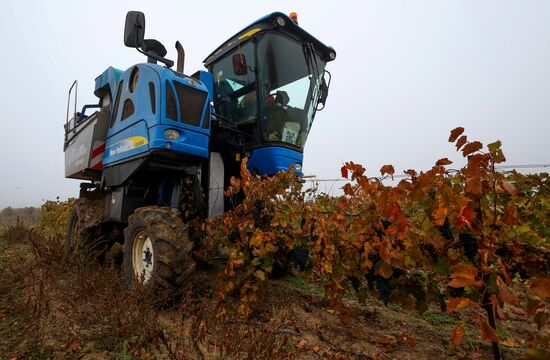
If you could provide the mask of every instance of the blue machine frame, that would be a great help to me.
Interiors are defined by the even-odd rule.
[[[105,155],[102,166],[107,167],[145,155],[150,152],[158,150],[167,150],[204,159],[209,157],[210,120],[210,97],[207,87],[199,80],[179,74],[167,68],[154,64],[146,63],[133,66],[118,76],[116,69],[108,68],[96,81],[96,90],[108,84],[114,99],[112,116],[106,142]],[[204,101],[197,127],[178,120],[186,109],[181,109],[174,83],[176,82],[190,89],[204,93]],[[178,119],[170,119],[167,115],[167,91],[174,93],[177,109]],[[176,139],[170,139],[165,136],[165,131],[170,129],[176,131],[180,136]],[[138,69],[137,79],[131,78]],[[115,85],[117,90],[112,91]],[[167,85],[172,88],[168,91]]]

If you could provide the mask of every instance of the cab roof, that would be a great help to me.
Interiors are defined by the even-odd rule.
[[[214,51],[203,61],[206,67],[215,62],[221,57],[233,49],[240,44],[248,40],[255,34],[270,30],[275,30],[291,37],[298,41],[312,43],[314,48],[322,60],[326,62],[334,60],[336,56],[335,50],[331,47],[324,44],[300,27],[291,19],[286,15],[280,12],[274,12],[258,20],[237,33]],[[278,22],[279,17],[284,20],[284,26],[281,26]]]

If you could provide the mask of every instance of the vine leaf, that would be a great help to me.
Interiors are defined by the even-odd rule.
[[[456,147],[457,151],[460,150],[461,147],[467,143],[467,137],[466,135],[462,135],[457,141],[456,143]]]
[[[482,322],[481,327],[480,329],[484,339],[493,342],[498,343],[499,339],[495,329],[493,329],[489,323],[487,318],[484,315],[482,318]]]
[[[443,158],[439,159],[436,163],[437,166],[444,165],[448,165],[452,164],[452,161],[445,157],[446,158]]]
[[[475,304],[471,299],[467,298],[449,298],[447,302],[447,310],[448,312],[452,312],[460,310],[460,309],[475,305]]]
[[[451,131],[450,136],[448,140],[449,142],[453,142],[464,132],[464,128],[462,127],[457,127]]]
[[[481,286],[481,281],[475,279],[478,273],[478,269],[473,265],[461,263],[461,264],[454,265],[451,269],[451,276],[453,280],[447,285],[454,288],[467,287],[477,287]]]
[[[533,279],[529,288],[538,295],[544,298],[550,298],[550,278],[544,278],[538,277]]]
[[[456,327],[452,336],[451,339],[452,344],[456,347],[459,346],[462,341],[464,333],[464,328],[460,326]]]
[[[389,174],[389,175],[393,177],[393,175],[395,172],[394,167],[391,165],[385,165],[381,167],[380,171],[381,175]]]
[[[499,277],[497,277],[497,283],[499,290],[499,294],[498,294],[500,299],[505,302],[512,305],[517,305],[518,301],[517,297],[510,291],[504,281]]]
[[[341,172],[341,174],[342,178],[346,178],[347,180],[348,176],[348,169],[346,165],[343,165],[340,170]]]
[[[481,142],[477,141],[473,141],[464,146],[464,147],[462,150],[463,156],[465,157],[476,151],[480,150],[483,146]]]
[[[502,180],[501,182],[502,186],[509,194],[513,196],[517,196],[519,192],[518,191],[511,183],[505,180]]]

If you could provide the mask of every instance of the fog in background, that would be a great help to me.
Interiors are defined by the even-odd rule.
[[[369,175],[377,175],[382,164],[393,164],[398,172],[411,168],[419,170],[430,168],[439,157],[450,157],[458,168],[465,163],[447,140],[450,129],[464,125],[468,137],[487,143],[500,139],[509,164],[550,164],[550,1],[441,1],[238,1],[21,1],[3,0],[0,12],[0,31],[3,37],[0,61],[0,154],[0,207],[37,206],[44,200],[78,196],[78,181],[64,179],[63,131],[68,89],[74,79],[79,79],[79,106],[98,101],[93,94],[95,78],[110,65],[123,70],[136,63],[146,61],[143,55],[123,45],[124,18],[128,10],[144,11],[147,19],[146,37],[160,40],[168,50],[168,57],[176,60],[175,41],[180,39],[186,51],[185,73],[190,74],[203,68],[202,61],[212,50],[253,21],[273,11],[297,12],[301,26],[320,40],[336,49],[338,57],[326,67],[333,75],[326,109],[317,114],[305,148],[304,172],[323,178],[336,178],[344,161],[363,163]]]

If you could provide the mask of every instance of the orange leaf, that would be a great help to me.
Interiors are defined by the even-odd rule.
[[[517,297],[509,290],[507,286],[502,280],[500,277],[497,277],[497,284],[499,288],[499,294],[498,294],[500,299],[505,302],[512,305],[517,305],[518,301]]]
[[[453,335],[451,339],[452,344],[456,347],[459,346],[462,340],[464,333],[464,328],[460,327],[455,328]]]
[[[451,268],[451,276],[453,279],[448,285],[455,288],[472,286],[477,287],[481,285],[481,281],[477,280],[476,279],[478,273],[478,269],[472,265],[462,263],[455,265]]]
[[[506,284],[510,284],[512,280],[511,279],[506,268],[505,264],[503,263],[501,258],[499,256],[498,261],[498,263],[504,275],[506,280]]]
[[[485,340],[488,340],[492,342],[498,343],[499,339],[497,334],[495,330],[490,325],[486,317],[484,316],[482,317],[481,332]]]
[[[517,196],[519,192],[518,191],[511,183],[505,180],[502,180],[501,182],[502,186],[507,192],[513,196]]]
[[[466,145],[467,139],[467,137],[468,136],[464,135],[457,140],[456,144],[457,152],[465,143]]]
[[[413,177],[417,175],[417,172],[416,171],[412,169],[409,169],[404,172],[404,173],[409,175],[409,176]]]
[[[453,277],[463,277],[471,279],[475,279],[478,273],[478,269],[474,266],[470,264],[460,263],[461,264],[454,265],[451,269],[453,273]]]
[[[476,304],[470,299],[468,298],[449,298],[447,302],[447,310],[448,312],[452,312],[471,306]]]
[[[479,150],[484,146],[479,141],[476,141],[466,144],[462,150],[463,156],[465,157],[474,152]]]
[[[436,163],[437,166],[442,165],[447,165],[452,164],[452,160],[451,162],[448,158],[441,158],[443,159],[439,159]]]
[[[550,298],[550,278],[546,278],[536,277],[538,278],[534,278],[529,287],[531,290],[543,298]]]
[[[394,171],[395,173],[394,168],[392,165],[385,165],[381,167],[380,171],[381,175],[388,174],[393,177]]]
[[[500,343],[507,347],[519,347],[519,346],[515,340],[511,338],[506,338],[508,339],[505,339]]]
[[[382,265],[378,267],[377,272],[377,274],[381,276],[386,279],[389,279],[393,273],[392,267],[384,263]]]
[[[450,136],[448,140],[449,142],[453,142],[464,132],[464,128],[462,127],[457,127],[451,131]]]

